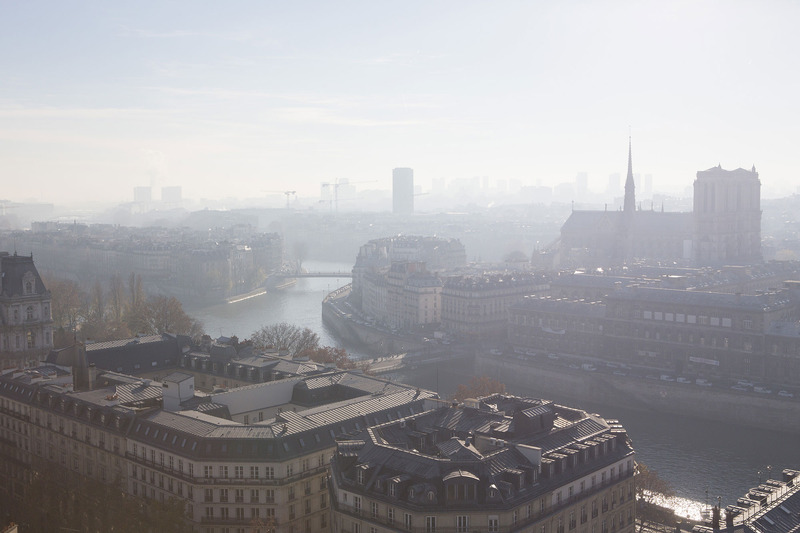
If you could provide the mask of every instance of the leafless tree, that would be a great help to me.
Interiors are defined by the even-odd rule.
[[[319,339],[318,335],[308,328],[302,328],[285,322],[264,326],[252,334],[251,339],[255,347],[260,349],[271,348],[288,351],[290,355],[296,356],[306,351],[316,349],[319,345]]]

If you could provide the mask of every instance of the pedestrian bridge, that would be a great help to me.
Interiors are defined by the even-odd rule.
[[[345,277],[349,278],[353,276],[351,272],[300,272],[298,273],[283,273],[275,274],[275,277],[284,278],[341,278]]]

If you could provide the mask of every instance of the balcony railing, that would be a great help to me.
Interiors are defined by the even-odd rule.
[[[533,511],[529,517],[518,520],[516,524],[499,527],[498,533],[509,533],[520,530],[546,517],[550,516],[566,507],[572,506],[582,501],[587,501],[602,491],[627,479],[633,479],[633,471],[618,475],[570,497],[564,499],[559,503],[548,506],[543,510]],[[381,525],[390,526],[414,533],[430,533],[428,529],[423,526],[411,528],[399,527],[402,522],[398,522],[396,517],[392,522],[385,516],[371,516],[364,512],[362,508],[341,503],[334,498],[331,498],[331,506],[336,510],[348,515]],[[457,528],[453,527],[436,527],[435,533],[458,533]],[[469,533],[486,531],[487,526],[473,527],[472,524],[469,528]],[[446,509],[448,514],[457,514],[458,511],[450,507],[440,507],[436,512]],[[592,518],[596,518],[599,514],[596,508],[592,513]],[[469,511],[465,508],[465,513]]]

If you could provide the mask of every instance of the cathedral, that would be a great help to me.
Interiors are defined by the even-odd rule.
[[[622,209],[613,211],[573,210],[562,228],[554,263],[555,268],[576,267],[612,267],[636,260],[675,261],[696,266],[710,266],[728,264],[753,264],[761,261],[761,230],[760,181],[754,166],[750,171],[741,168],[730,171],[717,167],[698,172],[694,185],[693,212],[669,212],[637,209],[633,174],[631,145],[629,140],[628,168]]]

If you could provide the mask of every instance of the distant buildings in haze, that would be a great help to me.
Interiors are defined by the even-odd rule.
[[[394,168],[393,173],[392,204],[392,213],[397,214],[405,215],[414,213],[414,182],[413,169],[409,168]]]
[[[618,265],[638,259],[677,261],[698,265],[749,264],[761,262],[761,234],[760,181],[755,169],[726,171],[719,166],[698,173],[694,186],[694,212],[670,212],[656,211],[652,205],[650,210],[643,210],[636,200],[636,186],[632,166],[632,155],[630,144],[628,169],[622,210],[574,210],[561,229],[560,241],[554,259],[554,267],[606,267]],[[651,179],[646,175],[645,188],[651,188]]]

